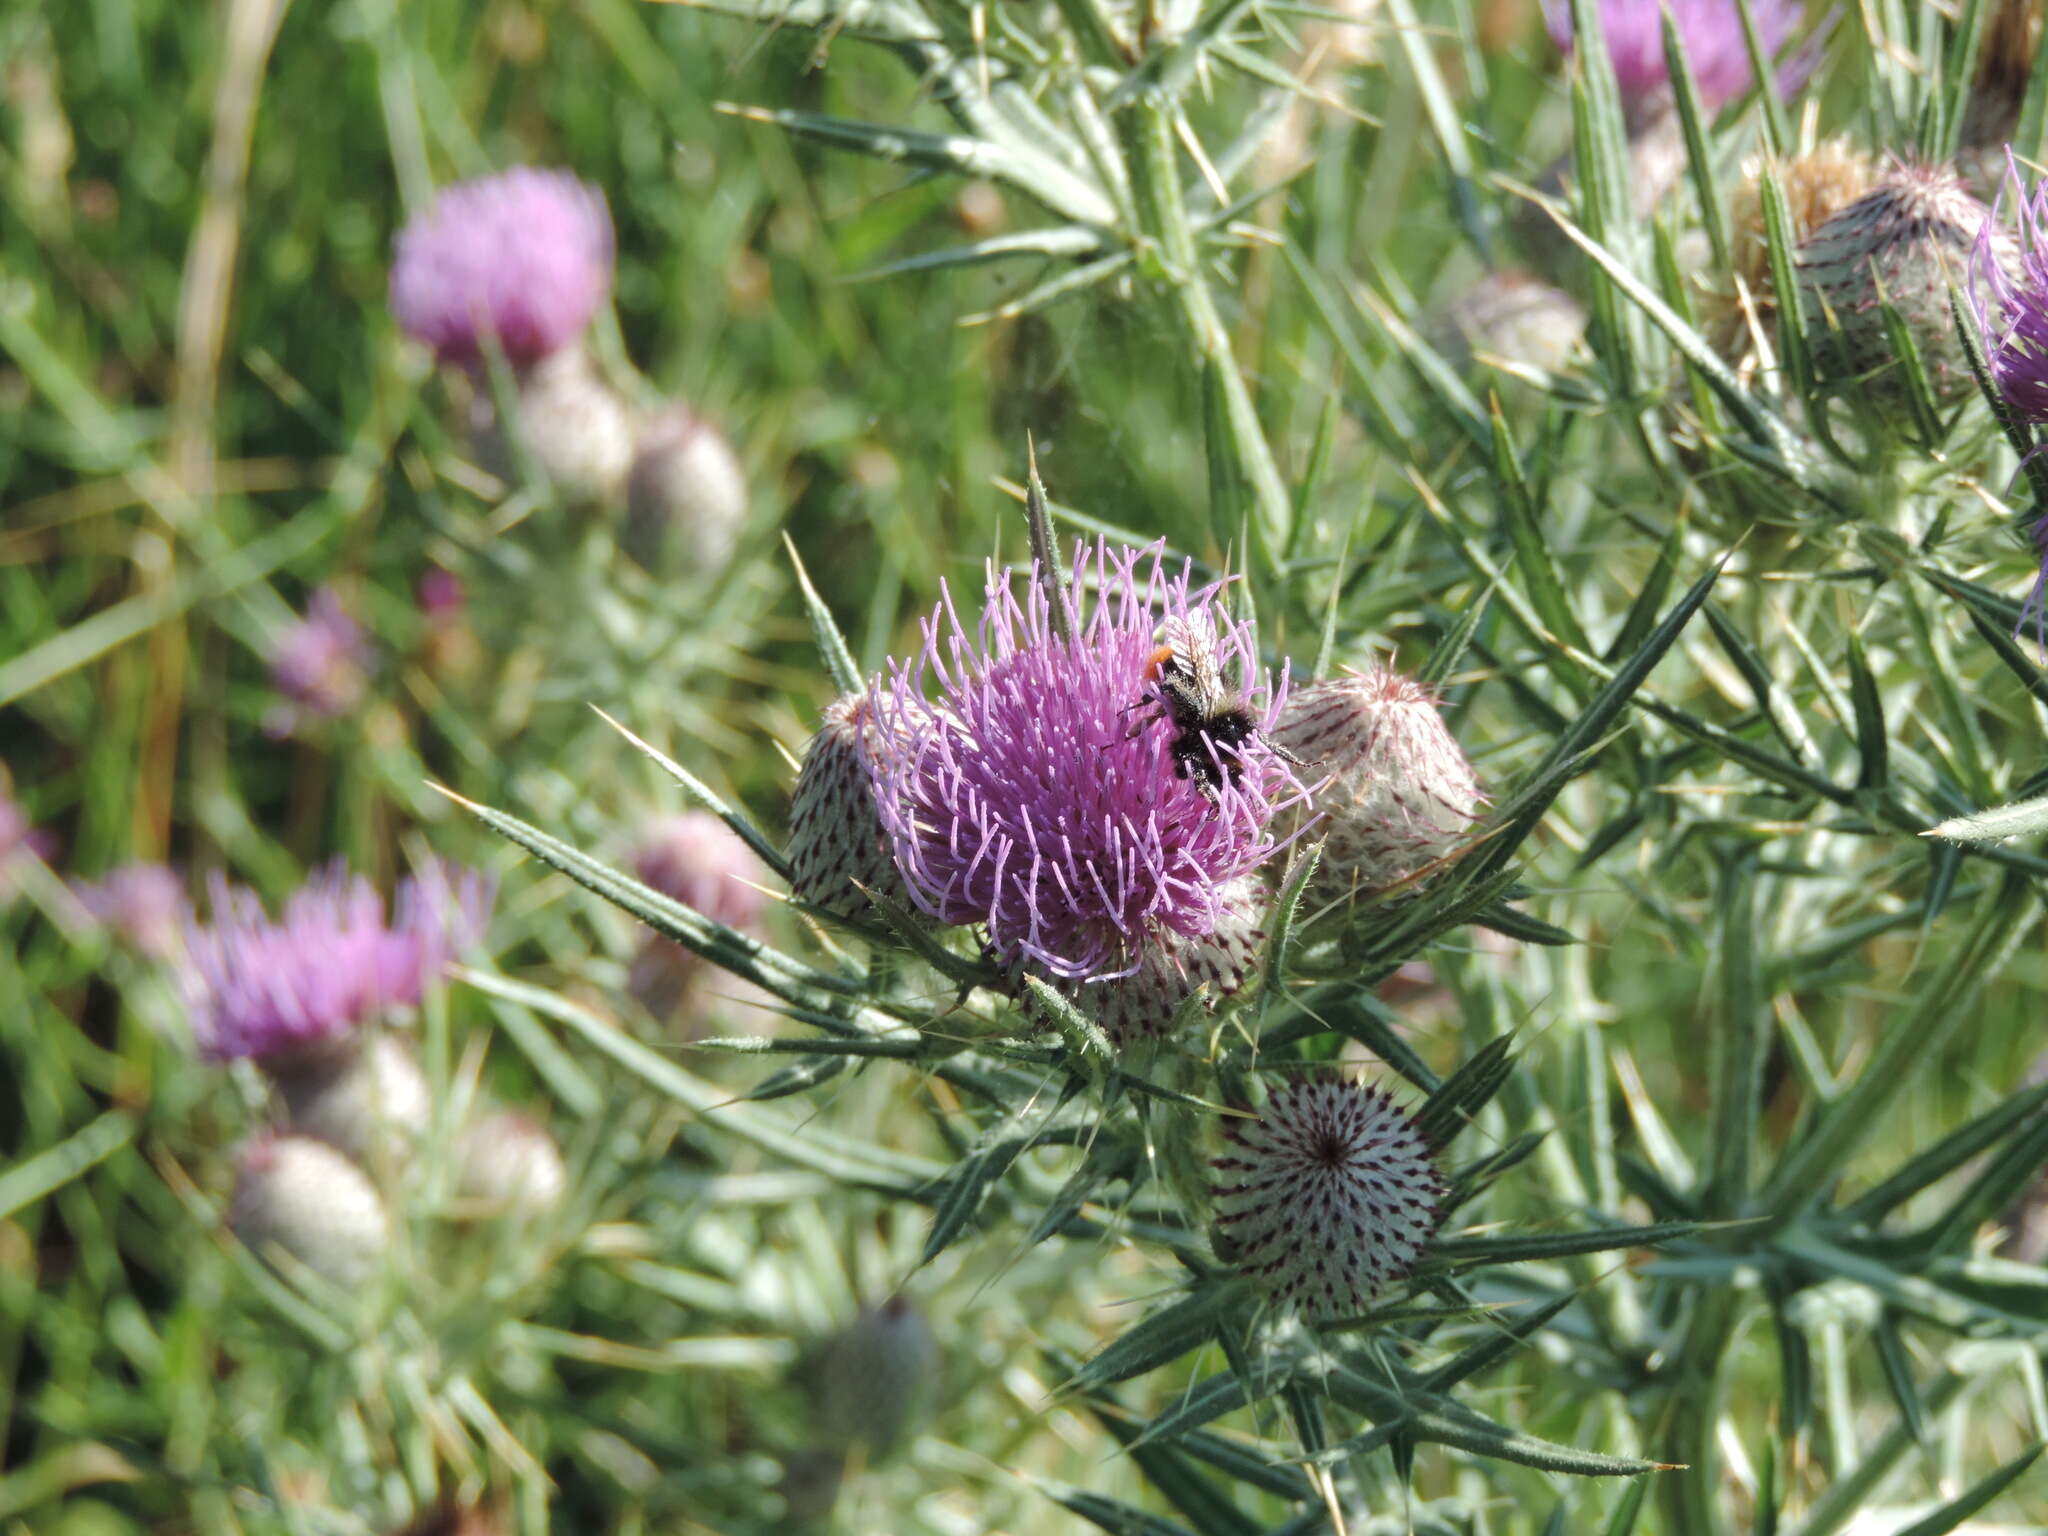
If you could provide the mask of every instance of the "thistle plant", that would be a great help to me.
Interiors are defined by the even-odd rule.
[[[1268,4],[739,0],[433,20],[352,4],[320,18],[137,4],[6,23],[10,200],[0,324],[10,477],[0,654],[11,797],[0,801],[0,1260],[0,1513],[30,1529],[1031,1532],[1917,1536],[2039,1527],[2046,1284],[2036,1258],[2048,1091],[2038,1078],[2048,688],[2040,668],[2039,197],[1977,172],[2039,161],[2048,109],[2029,8],[1575,3],[1510,11],[1385,0],[1338,69],[1315,16]],[[200,93],[147,89],[152,57],[202,58]],[[210,144],[189,196],[149,146]],[[213,892],[161,933],[168,868]],[[391,317],[444,367],[396,367]]]

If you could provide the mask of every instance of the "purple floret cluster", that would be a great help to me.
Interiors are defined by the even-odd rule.
[[[1645,103],[1667,101],[1670,84],[1663,44],[1661,15],[1665,3],[1669,5],[1705,107],[1712,112],[1746,91],[1754,81],[1737,0],[1600,0],[1599,16],[1618,86],[1633,115],[1640,117]],[[1796,0],[1754,0],[1753,11],[1764,52],[1775,57],[1798,31],[1805,13]],[[1817,48],[1806,48],[1781,65],[1776,82],[1781,93],[1790,94],[1806,82],[1820,59]],[[1569,0],[1544,0],[1545,23],[1555,44],[1566,53],[1572,50],[1574,31]]]
[[[491,886],[482,875],[435,864],[401,884],[389,915],[373,884],[336,863],[319,872],[292,896],[274,920],[254,892],[213,877],[210,922],[188,910],[185,920],[183,978],[196,1044],[210,1059],[265,1058],[335,1041],[388,1009],[415,1006],[455,953],[480,936],[490,906]]]
[[[1189,566],[1170,569],[1160,544],[1140,550],[1100,543],[1076,549],[1071,575],[1082,609],[1072,640],[1059,639],[1045,580],[990,567],[980,620],[963,621],[949,591],[922,627],[922,646],[912,659],[895,663],[876,697],[886,731],[901,749],[867,759],[880,818],[913,901],[940,923],[982,925],[993,959],[1070,981],[1132,975],[1161,944],[1210,936],[1228,911],[1225,887],[1272,857],[1274,816],[1306,799],[1301,784],[1266,740],[1286,696],[1259,662],[1251,628],[1232,619],[1221,601],[1221,583],[1195,586]],[[1176,769],[1171,725],[1143,706],[1158,630],[1170,618],[1208,628],[1222,674],[1259,727],[1212,800]]]
[[[390,307],[402,327],[449,363],[473,366],[483,358],[485,335],[493,335],[514,367],[526,367],[577,339],[610,292],[614,259],[613,227],[602,191],[567,172],[523,168],[444,188],[431,211],[413,220],[399,236],[390,277]]]

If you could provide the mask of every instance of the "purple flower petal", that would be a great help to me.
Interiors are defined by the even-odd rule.
[[[523,368],[578,337],[610,292],[614,257],[612,225],[602,192],[567,172],[522,168],[443,189],[432,211],[413,220],[399,235],[390,278],[390,305],[406,332],[434,348],[444,362],[472,365],[482,357],[482,336],[494,333],[510,363]]]
[[[1277,811],[1302,801],[1304,791],[1265,740],[1284,699],[1284,683],[1270,685],[1249,629],[1224,613],[1214,586],[1191,590],[1189,570],[1167,571],[1161,544],[1142,551],[1100,544],[1076,549],[1073,585],[1094,591],[1075,641],[1063,644],[1053,636],[1045,588],[1033,572],[1020,599],[1014,573],[989,570],[985,611],[971,634],[947,594],[924,626],[921,654],[896,664],[875,701],[885,729],[902,747],[866,761],[896,863],[917,906],[943,923],[984,925],[993,959],[1070,980],[1133,974],[1160,943],[1208,937],[1229,912],[1225,886],[1260,866],[1277,848],[1267,829]],[[1257,728],[1212,801],[1175,769],[1173,725],[1143,699],[1157,630],[1169,618],[1208,627],[1225,684],[1237,686]]]
[[[402,882],[388,925],[383,902],[369,882],[335,863],[316,873],[273,921],[256,895],[216,874],[210,883],[211,922],[203,925],[189,906],[184,914],[184,984],[196,1041],[209,1059],[261,1058],[335,1040],[388,1009],[415,1006],[458,949],[480,937],[490,902],[490,885],[483,876],[430,863],[417,878]]]

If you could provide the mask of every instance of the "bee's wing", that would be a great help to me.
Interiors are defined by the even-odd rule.
[[[1187,680],[1187,688],[1205,710],[1219,706],[1226,698],[1213,631],[1205,615],[1169,618],[1160,626],[1159,635],[1162,644],[1171,647],[1175,663]]]

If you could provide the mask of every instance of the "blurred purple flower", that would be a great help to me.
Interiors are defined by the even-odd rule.
[[[2048,426],[2048,177],[2028,189],[2008,145],[2007,170],[1990,213],[1979,230],[1973,254],[1968,295],[1994,386],[2009,412],[2033,427]],[[2031,529],[2040,571],[2023,610],[2019,630],[2023,632],[2032,621],[2039,646],[2048,651],[2048,512],[2043,512]],[[2004,215],[2010,200],[2014,228],[2007,229]]]
[[[1020,601],[1013,572],[988,571],[986,607],[974,631],[961,621],[949,591],[924,626],[921,652],[893,669],[874,699],[882,724],[902,748],[867,763],[895,860],[918,907],[944,923],[984,925],[993,959],[1070,980],[1135,974],[1158,945],[1210,935],[1229,911],[1225,886],[1261,865],[1276,849],[1267,829],[1275,813],[1305,797],[1282,759],[1255,733],[1239,750],[1237,774],[1217,788],[1213,805],[1175,766],[1172,724],[1133,709],[1148,690],[1147,667],[1162,620],[1206,621],[1226,686],[1236,683],[1260,732],[1272,728],[1286,688],[1269,684],[1249,627],[1233,621],[1216,600],[1219,584],[1191,590],[1189,571],[1167,572],[1161,544],[1143,551],[1100,544],[1076,548],[1074,586],[1095,588],[1073,642],[1055,638],[1045,586],[1034,569]]]
[[[460,578],[442,567],[431,567],[420,576],[416,584],[416,606],[429,624],[437,625],[451,622],[462,617],[466,602],[466,590]]]
[[[313,593],[304,616],[286,628],[276,641],[270,664],[271,683],[287,702],[266,715],[265,730],[273,736],[288,735],[300,717],[334,718],[349,712],[362,698],[370,654],[366,635],[333,590],[324,586]]]
[[[602,191],[567,172],[521,168],[444,188],[431,211],[412,220],[398,237],[390,279],[390,306],[403,330],[434,348],[443,362],[473,365],[483,356],[483,336],[494,333],[510,364],[523,369],[577,338],[610,293],[614,257],[613,230]]]
[[[481,936],[492,893],[484,875],[434,863],[400,885],[390,919],[374,887],[336,861],[311,877],[273,921],[255,893],[215,875],[210,884],[211,922],[202,925],[189,905],[184,914],[184,980],[195,1040],[208,1059],[263,1058],[334,1042],[387,1009],[416,1005],[456,951]]]
[[[767,898],[759,886],[769,873],[748,845],[717,816],[700,810],[658,819],[649,827],[635,854],[635,871],[641,882],[702,914],[735,929],[749,929],[758,921]]]
[[[75,896],[96,921],[151,959],[167,959],[177,952],[185,901],[182,883],[175,871],[160,863],[137,862],[117,867],[97,882],[77,882],[72,886]]]
[[[47,831],[34,828],[26,812],[12,796],[4,773],[0,773],[0,895],[8,890],[7,868],[19,857],[29,855],[41,859],[48,859],[56,850],[56,839]]]
[[[1660,0],[1599,0],[1600,21],[1633,133],[1661,114],[1672,102],[1663,45]],[[1667,0],[1706,110],[1715,111],[1748,89],[1753,79],[1737,0]],[[1776,57],[1798,29],[1805,13],[1797,0],[1752,0],[1759,39],[1767,55]],[[1777,85],[1781,95],[1790,95],[1805,83],[1819,63],[1820,51],[1817,40],[1778,66]],[[1544,15],[1551,38],[1562,51],[1571,53],[1574,33],[1569,0],[1544,0]]]

